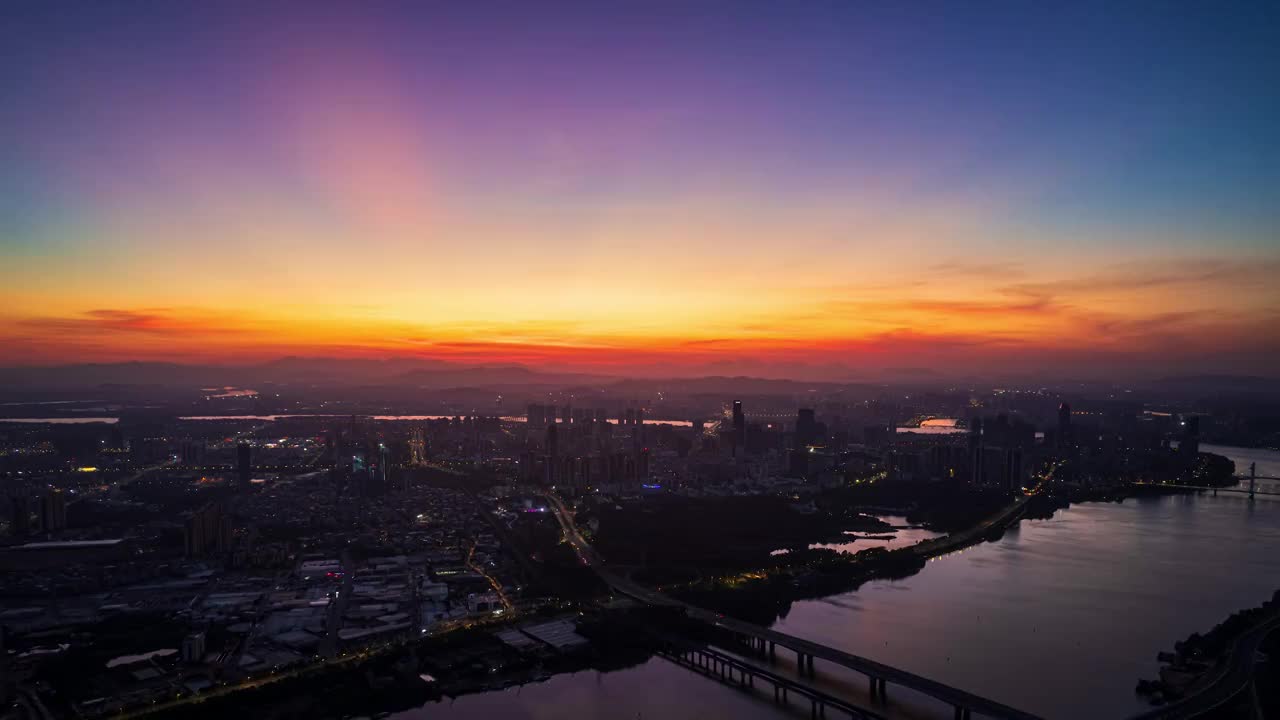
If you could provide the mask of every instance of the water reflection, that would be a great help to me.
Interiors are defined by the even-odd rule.
[[[590,671],[554,676],[545,682],[510,688],[503,691],[464,696],[393,715],[398,720],[421,720],[443,718],[450,720],[489,720],[493,718],[548,720],[611,718],[618,720],[702,720],[706,718],[728,717],[756,720],[809,716],[808,708],[785,713],[775,708],[771,695],[766,702],[763,692],[756,695],[722,685],[659,658],[654,658],[640,666],[610,673]]]
[[[1136,679],[1156,673],[1155,654],[1194,631],[1207,630],[1235,610],[1259,604],[1280,586],[1280,559],[1273,551],[1280,539],[1280,502],[1259,499],[1253,506],[1245,496],[1182,496],[1077,505],[1046,520],[1026,521],[997,542],[980,545],[928,564],[921,573],[901,581],[875,581],[844,597],[794,604],[777,629],[825,642],[1051,718],[1123,716],[1144,707],[1132,693]],[[898,703],[928,705],[900,691]],[[838,600],[856,598],[858,610],[852,612]]]

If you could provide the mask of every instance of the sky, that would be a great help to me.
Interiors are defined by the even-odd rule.
[[[1275,375],[1280,325],[1280,7],[1274,3],[1055,3],[689,2],[53,3],[17,0],[0,11],[0,365],[32,365],[139,360],[242,364],[284,356],[413,357],[650,375],[722,372],[845,379],[898,368],[1041,372],[1242,372]]]

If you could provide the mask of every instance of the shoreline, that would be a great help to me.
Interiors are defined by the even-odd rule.
[[[703,587],[674,590],[670,593],[684,602],[767,626],[772,624],[792,602],[820,599],[855,591],[865,583],[875,580],[894,580],[914,576],[930,560],[986,542],[999,540],[1004,533],[1024,520],[1051,519],[1058,511],[1068,509],[1074,504],[1123,502],[1128,499],[1208,492],[1200,489],[1173,485],[1139,486],[1126,485],[1071,493],[1068,497],[1039,494],[1023,497],[969,528],[893,550],[874,547],[852,553],[823,549],[793,550],[779,557],[802,557],[807,554],[831,554],[824,558],[812,557],[807,566],[781,565],[739,573],[737,582],[714,579],[701,583]],[[774,613],[769,620],[762,613],[746,611],[741,600],[730,597],[730,593],[751,597],[751,602],[765,602]],[[789,592],[773,577],[780,575],[790,576]]]

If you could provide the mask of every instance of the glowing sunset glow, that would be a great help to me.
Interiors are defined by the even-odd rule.
[[[402,7],[384,15],[223,5],[153,6],[142,16],[126,4],[100,3],[74,15],[34,3],[14,11],[0,30],[0,85],[7,99],[0,127],[0,365],[147,360],[242,362],[292,355],[430,358],[672,375],[717,370],[775,373],[803,365],[818,377],[891,367],[1150,364],[1166,369],[1270,372],[1280,345],[1280,159],[1277,25],[1245,14],[1208,23],[1192,14],[1155,24],[1123,8],[939,7],[919,14],[836,4],[640,4],[605,18],[598,6]],[[1088,42],[1087,58],[1060,52]]]

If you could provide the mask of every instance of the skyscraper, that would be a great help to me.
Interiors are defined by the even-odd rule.
[[[194,513],[186,520],[184,531],[184,545],[187,556],[196,557],[229,551],[232,540],[232,532],[230,518],[224,514],[222,507],[219,503],[210,503]]]
[[[31,509],[30,498],[24,493],[17,493],[9,496],[10,524],[10,532],[13,537],[18,538],[26,537],[29,533],[31,528]]]
[[[795,444],[797,449],[802,449],[808,446],[816,444],[818,440],[818,426],[814,410],[809,408],[800,408],[798,412],[795,430]]]
[[[548,424],[546,431],[546,452],[547,456],[546,467],[546,483],[553,486],[557,480],[557,467],[559,459],[558,434],[557,428],[555,424]]]
[[[248,444],[242,442],[237,445],[237,468],[239,483],[241,487],[246,487],[250,485],[252,469],[251,462],[251,449]]]
[[[190,467],[202,464],[205,448],[203,442],[191,440],[187,440],[182,443],[181,452],[182,465]]]
[[[64,530],[67,526],[66,505],[66,495],[62,490],[54,489],[45,494],[41,499],[40,516],[41,530],[46,533]]]
[[[985,460],[984,432],[982,418],[975,418],[972,423],[969,438],[969,443],[971,470],[971,481],[975,486],[984,482]]]
[[[735,457],[745,452],[746,438],[746,427],[745,416],[741,401],[734,401],[732,413],[732,452]]]

